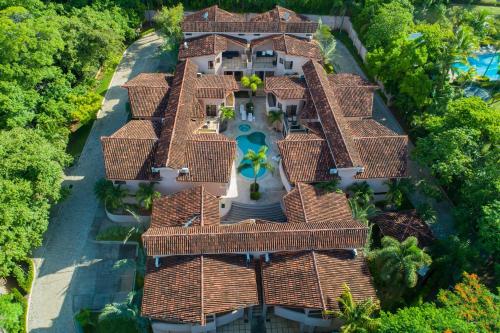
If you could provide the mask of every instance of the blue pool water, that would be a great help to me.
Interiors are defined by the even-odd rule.
[[[471,66],[476,69],[476,75],[487,76],[491,80],[499,80],[498,68],[499,62],[499,53],[489,53],[484,54],[480,54],[475,57],[469,57],[468,60]],[[469,66],[464,64],[456,63],[452,65],[454,69],[460,71],[467,71],[469,68]]]
[[[243,132],[248,132],[251,128],[252,127],[248,124],[243,124],[239,125],[239,130]]]
[[[254,132],[247,135],[241,135],[236,138],[237,144],[242,153],[246,154],[249,149],[251,149],[257,153],[261,146],[266,145],[265,140],[265,134],[261,132]],[[252,167],[247,167],[240,171],[242,175],[248,178],[254,178],[254,175]],[[266,173],[266,169],[261,169],[256,177],[262,177]]]

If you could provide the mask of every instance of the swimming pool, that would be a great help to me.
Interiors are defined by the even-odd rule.
[[[499,80],[498,68],[499,62],[499,53],[487,53],[483,54],[479,54],[475,57],[469,57],[468,60],[471,66],[476,69],[476,75],[486,76],[491,80]],[[460,71],[467,71],[469,68],[469,66],[461,63],[454,63],[453,66],[454,69]]]
[[[238,127],[240,131],[244,132],[248,132],[251,128],[252,127],[248,124],[240,124],[242,125],[238,125],[240,126]]]
[[[247,135],[241,135],[236,138],[237,144],[242,153],[246,154],[249,149],[251,149],[257,153],[260,147],[264,145],[267,146],[265,140],[265,134],[261,132],[254,132]],[[248,178],[254,178],[253,167],[247,167],[240,171],[242,175]],[[260,178],[266,173],[266,169],[261,169],[256,177]]]

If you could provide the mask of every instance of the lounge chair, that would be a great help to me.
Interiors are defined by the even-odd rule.
[[[240,111],[241,119],[243,120],[247,120],[247,116],[244,104],[240,104]]]

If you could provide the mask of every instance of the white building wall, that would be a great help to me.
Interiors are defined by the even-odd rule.
[[[244,309],[239,309],[227,314],[215,317],[214,321],[210,322],[205,325],[181,324],[161,322],[159,321],[152,321],[152,328],[154,333],[201,333],[216,332],[217,328],[221,326],[226,325],[244,316]]]
[[[217,72],[217,69],[220,64],[216,64],[216,58],[218,58],[214,55],[210,55],[208,56],[204,56],[194,57],[188,58],[192,61],[198,66],[198,72],[206,74],[213,74]],[[208,62],[213,60],[214,64],[214,69],[209,69],[208,66]]]
[[[279,166],[279,170],[280,178],[287,192],[291,191],[293,187],[292,186],[288,180],[284,170],[283,167],[282,162],[280,159]]]
[[[278,58],[276,70],[275,74],[278,76],[289,75],[293,75],[291,74],[302,76],[303,74],[302,66],[309,60],[309,58],[303,57],[298,56],[288,55],[282,52],[278,52]],[[293,65],[291,69],[285,69],[285,61],[293,61]],[[280,59],[283,59],[283,63],[280,62]]]

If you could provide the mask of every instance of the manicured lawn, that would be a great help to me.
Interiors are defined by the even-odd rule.
[[[78,158],[82,151],[88,136],[90,133],[93,123],[93,121],[91,121],[74,132],[70,134],[66,152],[75,158]]]

